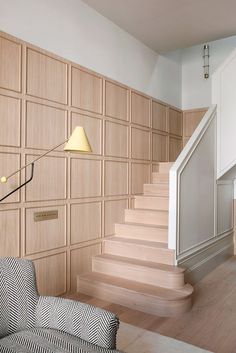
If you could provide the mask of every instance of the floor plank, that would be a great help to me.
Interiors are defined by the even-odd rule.
[[[176,318],[165,318],[147,314],[127,308],[123,306],[107,302],[78,293],[67,295],[67,297],[89,303],[111,311],[115,313],[119,316],[120,320],[135,326],[159,333],[163,335],[178,339],[216,353],[236,353],[236,336],[235,332],[236,324],[236,257],[233,257],[218,267],[196,285],[195,284],[194,301],[192,310]]]

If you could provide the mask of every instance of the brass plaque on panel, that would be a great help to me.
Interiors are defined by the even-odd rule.
[[[48,220],[57,219],[58,217],[58,210],[54,210],[50,211],[46,211],[36,212],[34,214],[34,220],[35,222]]]

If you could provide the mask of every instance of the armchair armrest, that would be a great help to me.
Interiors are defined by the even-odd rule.
[[[40,296],[36,309],[36,326],[40,327],[60,330],[66,332],[98,346],[109,349],[116,349],[116,335],[119,325],[119,320],[114,314],[108,311],[83,303],[77,301],[53,297],[44,297]]]

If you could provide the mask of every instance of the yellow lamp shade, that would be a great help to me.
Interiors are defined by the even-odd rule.
[[[64,148],[64,151],[71,152],[92,152],[92,150],[86,134],[84,128],[80,126],[77,126],[73,131],[67,143]]]

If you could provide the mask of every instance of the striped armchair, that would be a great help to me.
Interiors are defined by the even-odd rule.
[[[38,295],[36,284],[34,267],[32,262],[24,259],[8,258],[0,258],[0,352],[3,353],[60,353],[93,353],[97,352],[110,353],[121,353],[116,350],[116,335],[119,324],[117,317],[112,313],[90,305],[71,300],[53,297],[43,297]]]

